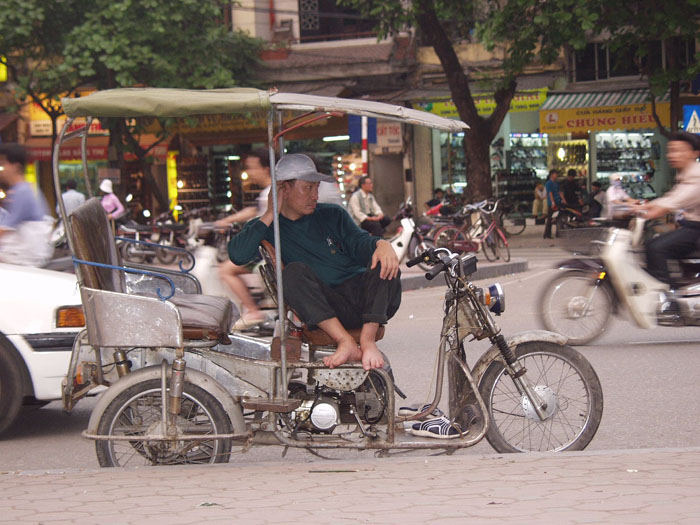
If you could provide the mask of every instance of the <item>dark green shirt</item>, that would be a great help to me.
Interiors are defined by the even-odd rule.
[[[281,257],[284,265],[293,262],[307,263],[321,280],[331,286],[336,286],[348,279],[365,271],[370,262],[379,238],[371,236],[357,226],[349,215],[342,207],[331,204],[318,204],[314,212],[295,221],[290,220],[280,214],[279,218],[280,226]],[[232,238],[228,247],[230,259],[237,265],[247,264],[258,256],[258,247],[263,239],[273,243],[273,225],[267,226],[257,218],[248,222],[241,232]]]

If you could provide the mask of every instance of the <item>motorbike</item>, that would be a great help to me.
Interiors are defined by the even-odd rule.
[[[412,204],[410,198],[404,203],[402,203],[394,220],[400,220],[400,227],[398,232],[389,241],[395,251],[400,263],[402,263],[409,258],[414,258],[430,248],[434,248],[433,242],[422,235],[414,220]],[[418,264],[421,269],[428,271],[431,268],[421,260]]]
[[[557,264],[557,273],[542,291],[539,302],[539,310],[542,326],[567,336],[570,344],[585,344],[593,341],[604,333],[614,314],[626,313],[638,327],[649,329],[658,326],[700,326],[700,250],[678,261],[678,270],[686,285],[671,289],[669,285],[658,280],[645,271],[643,264],[643,242],[647,224],[645,220],[637,218],[631,230],[619,228],[601,228],[578,231],[596,237],[589,243],[584,242],[581,236],[575,238],[575,243],[586,251],[587,256],[568,259]]]
[[[117,466],[226,463],[233,453],[264,445],[301,448],[317,454],[330,449],[374,450],[381,455],[410,450],[455,450],[475,445],[485,438],[499,452],[582,450],[591,442],[599,426],[603,409],[603,390],[593,367],[561,335],[545,331],[529,331],[506,338],[494,319],[505,311],[505,294],[498,284],[480,288],[471,280],[478,263],[473,253],[457,254],[445,249],[428,249],[406,263],[428,265],[427,279],[445,278],[444,314],[438,340],[430,400],[425,406],[396,408],[396,397],[402,397],[387,358],[384,367],[365,371],[360,363],[348,363],[330,370],[321,359],[336,349],[326,332],[299,324],[284,302],[280,250],[261,246],[263,280],[278,303],[278,323],[273,341],[223,330],[238,316],[228,300],[201,294],[198,279],[185,272],[122,267],[111,244],[106,216],[98,201],[92,197],[72,214],[67,230],[86,317],[86,328],[76,337],[63,391],[64,408],[70,410],[77,401],[97,388],[102,390],[83,436],[94,440],[100,466]],[[287,130],[296,129],[298,124],[284,128],[276,113],[291,110],[303,112],[307,122],[348,113],[388,118],[452,132],[464,129],[467,124],[416,110],[375,102],[241,89],[187,91],[147,88],[135,90],[111,90],[62,101],[67,118],[54,151],[58,157],[64,142],[87,135],[92,118],[123,112],[127,117],[151,107],[148,115],[161,117],[239,111],[268,110],[273,203],[276,198],[274,145]],[[470,366],[465,351],[470,340],[489,340],[491,347]],[[447,414],[437,412],[444,391],[447,395]],[[78,116],[88,116],[83,127],[71,128]],[[272,223],[279,244],[278,216]],[[58,178],[58,158],[54,158],[54,178]],[[281,128],[273,135],[275,121]]]

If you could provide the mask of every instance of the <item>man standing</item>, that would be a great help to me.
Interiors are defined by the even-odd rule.
[[[25,179],[26,150],[22,145],[14,143],[0,144],[0,183],[7,188],[6,209],[0,209],[0,262],[38,266],[44,264],[52,255],[52,246],[47,242],[53,221],[48,215],[47,205],[42,197],[36,193],[30,184]]]
[[[544,238],[547,239],[551,239],[552,217],[553,213],[561,207],[562,199],[559,186],[557,180],[559,172],[555,169],[550,170],[548,178],[545,184],[545,190],[547,195],[548,213],[545,225]]]
[[[651,219],[661,217],[672,212],[682,212],[682,217],[678,222],[680,228],[663,234],[648,241],[646,248],[647,258],[647,270],[655,277],[671,285],[667,264],[668,258],[681,258],[694,250],[700,238],[700,162],[700,137],[684,132],[677,132],[672,135],[668,144],[667,157],[670,165],[677,170],[676,183],[670,191],[660,198],[655,199],[639,206],[637,210],[644,218]]]
[[[568,207],[580,211],[582,207],[581,190],[576,179],[577,175],[577,171],[572,168],[567,171],[567,179],[561,183],[561,189],[563,197],[563,202]]]
[[[65,182],[66,191],[63,192],[62,197],[64,204],[67,217],[78,207],[85,202],[85,195],[77,191],[77,184],[75,180],[71,179]],[[59,207],[57,203],[56,208],[57,213],[59,213]]]
[[[260,243],[264,238],[272,243],[274,237],[272,225],[275,213],[279,214],[281,258],[285,266],[283,273],[283,285],[285,300],[307,326],[321,328],[337,343],[337,351],[323,360],[331,368],[353,361],[361,361],[366,370],[383,366],[383,357],[374,341],[379,327],[395,314],[400,305],[401,289],[398,257],[388,242],[369,235],[357,227],[344,209],[334,204],[318,204],[318,189],[320,181],[331,181],[332,177],[318,173],[312,160],[302,154],[288,154],[279,159],[276,168],[278,187],[278,210],[273,208],[271,195],[266,212],[261,217],[248,222],[241,232],[232,239],[229,245],[229,255],[234,264],[243,265],[256,257]],[[359,347],[347,330],[361,328]]]
[[[369,176],[363,176],[360,180],[359,188],[351,197],[348,204],[348,210],[355,223],[368,232],[373,236],[382,237],[386,227],[391,222],[390,218],[385,217],[373,194],[373,182]]]

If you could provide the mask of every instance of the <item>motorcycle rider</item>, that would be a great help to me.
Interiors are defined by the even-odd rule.
[[[671,136],[668,144],[667,157],[670,165],[677,170],[676,183],[671,190],[661,197],[636,207],[636,212],[647,219],[662,217],[672,212],[682,212],[682,217],[678,222],[679,228],[663,234],[650,240],[646,245],[647,269],[654,277],[673,286],[681,284],[671,282],[667,265],[668,258],[681,258],[694,250],[700,238],[700,162],[700,137],[686,132],[677,132]]]

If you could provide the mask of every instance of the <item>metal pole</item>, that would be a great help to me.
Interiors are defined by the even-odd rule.
[[[287,340],[285,328],[285,316],[282,273],[281,248],[279,228],[277,182],[276,175],[274,139],[274,115],[275,111],[273,107],[268,114],[268,141],[271,179],[271,189],[273,200],[273,230],[274,234],[276,281],[277,285],[278,321],[280,324],[280,335],[281,347],[280,351],[281,367],[281,389],[282,399],[286,401],[287,397],[287,375],[286,358]]]

